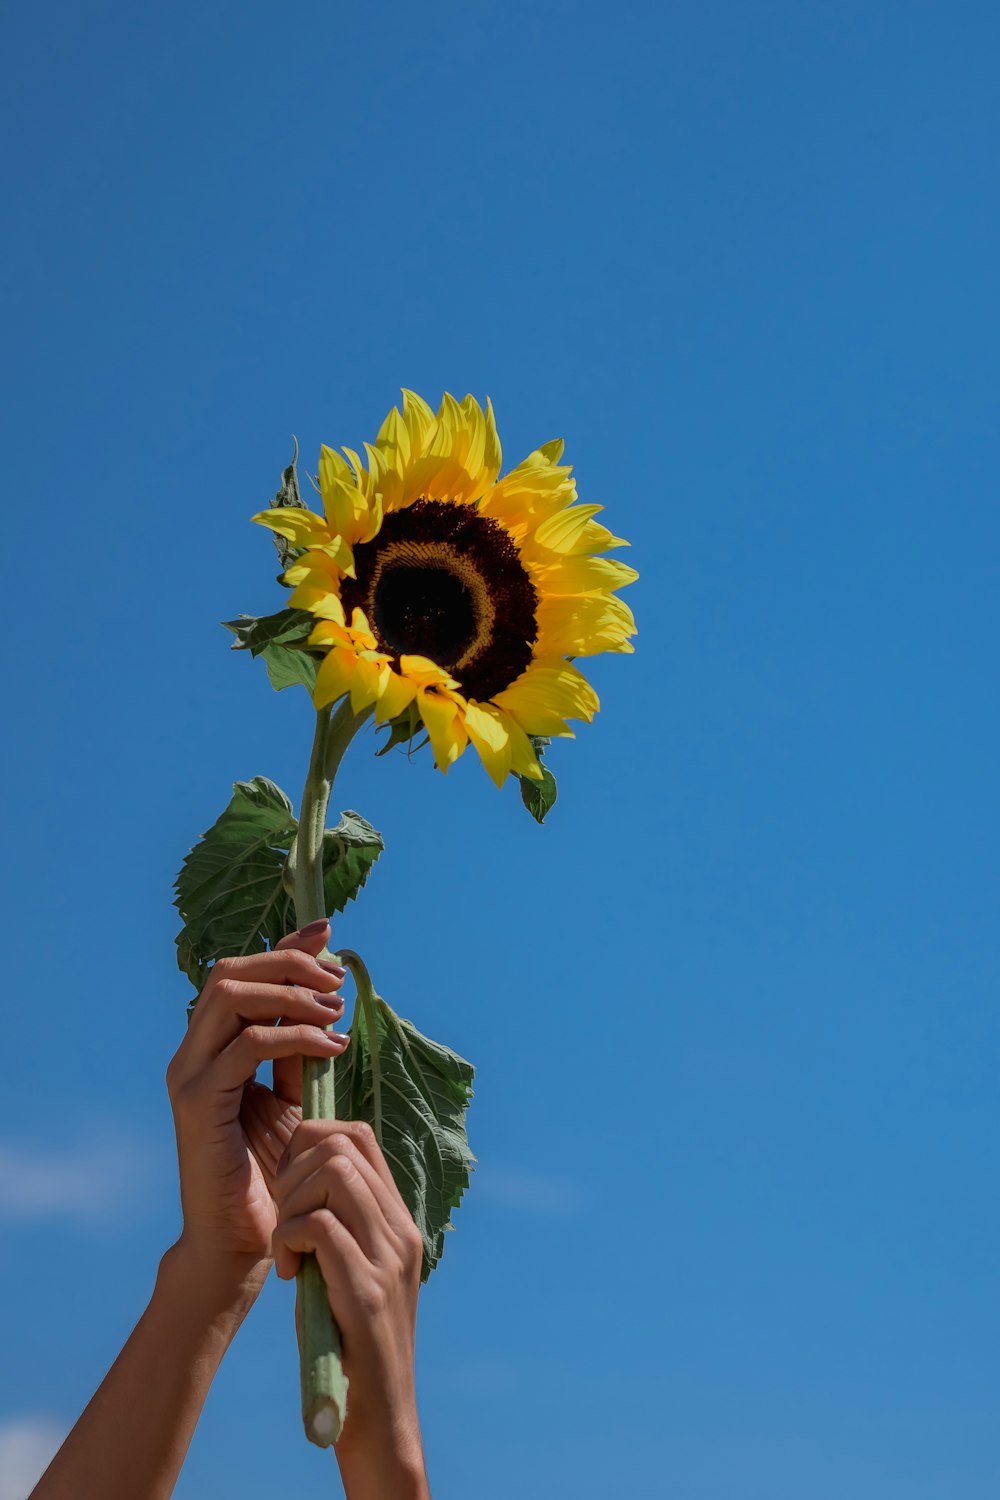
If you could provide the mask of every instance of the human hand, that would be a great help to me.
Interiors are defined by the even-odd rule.
[[[325,919],[283,939],[273,952],[217,961],[196,1005],[188,1030],[166,1073],[175,1122],[184,1226],[180,1242],[213,1259],[235,1255],[260,1261],[269,1258],[278,1215],[272,1197],[275,1168],[301,1117],[301,1057],[336,1057],[344,1051],[348,1038],[322,1029],[344,1014],[339,991],[345,971],[319,959],[330,932]],[[266,1060],[274,1060],[273,1089],[255,1081],[256,1067]]]
[[[371,1127],[358,1121],[307,1121],[298,1125],[278,1166],[273,1188],[279,1223],[273,1237],[275,1269],[284,1280],[296,1275],[303,1253],[315,1253],[341,1335],[344,1367],[350,1382],[347,1417],[336,1451],[348,1500],[424,1500],[428,1495],[416,1404],[414,1373],[415,1324],[423,1247],[421,1234],[399,1193]]]

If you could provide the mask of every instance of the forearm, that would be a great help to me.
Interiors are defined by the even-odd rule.
[[[408,1362],[401,1359],[391,1370],[359,1373],[360,1394],[368,1390],[368,1400],[352,1409],[349,1393],[346,1425],[335,1451],[347,1500],[384,1500],[387,1495],[396,1500],[430,1500],[412,1374],[412,1357]],[[378,1392],[378,1398],[372,1401],[371,1392]]]
[[[270,1263],[233,1258],[207,1262],[179,1240],[162,1259],[151,1301],[120,1355],[31,1496],[35,1500],[169,1500],[212,1381],[225,1352],[259,1291]]]
[[[431,1500],[419,1433],[415,1428],[411,1435],[386,1444],[374,1444],[363,1448],[345,1447],[342,1443],[337,1445],[337,1457],[346,1500],[382,1500],[389,1494],[396,1500]]]

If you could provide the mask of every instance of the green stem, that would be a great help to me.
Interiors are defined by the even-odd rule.
[[[342,1367],[339,1332],[331,1311],[325,1284],[314,1255],[304,1257],[297,1279],[297,1318],[299,1331],[302,1414],[307,1437],[320,1447],[330,1446],[339,1437],[346,1413],[348,1383]],[[347,699],[333,714],[329,708],[319,710],[308,772],[302,796],[296,842],[291,854],[296,922],[300,928],[327,915],[323,878],[323,839],[332,784],[348,744],[369,714],[355,715]],[[335,1080],[333,1059],[303,1059],[303,1119],[335,1119]]]

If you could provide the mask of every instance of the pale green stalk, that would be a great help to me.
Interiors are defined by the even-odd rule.
[[[330,1308],[325,1283],[314,1255],[304,1257],[297,1279],[297,1318],[299,1333],[302,1412],[306,1436],[318,1446],[328,1447],[338,1439],[346,1415],[348,1382],[342,1367],[339,1332]],[[333,714],[329,708],[319,709],[309,768],[302,796],[296,842],[291,855],[296,923],[299,928],[328,915],[324,893],[322,851],[330,794],[334,777],[350,740],[369,714],[355,715],[347,699]],[[334,1059],[303,1059],[303,1119],[335,1119]]]

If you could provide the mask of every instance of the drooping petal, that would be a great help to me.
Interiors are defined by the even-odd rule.
[[[433,689],[420,687],[417,694],[417,703],[420,714],[428,733],[437,766],[444,772],[464,751],[468,742],[468,736],[463,726],[460,705],[451,698]]]
[[[352,709],[356,715],[377,702],[380,680],[381,657],[376,654],[365,651],[356,656],[350,691]]]
[[[543,773],[542,768],[534,749],[528,736],[512,717],[502,709],[497,709],[509,732],[512,760],[512,770],[517,774],[541,780]],[[563,737],[574,738],[573,732],[567,729]]]
[[[390,665],[385,665],[381,673],[375,715],[376,723],[382,725],[403,712],[415,698],[418,690],[416,683],[399,674]]]
[[[352,684],[357,658],[352,648],[333,648],[318,667],[316,683],[313,692],[313,701],[318,710],[335,702],[349,692]]]
[[[471,701],[466,704],[464,712],[465,729],[485,768],[497,786],[501,786],[511,770],[512,754],[509,724],[497,709]]]

